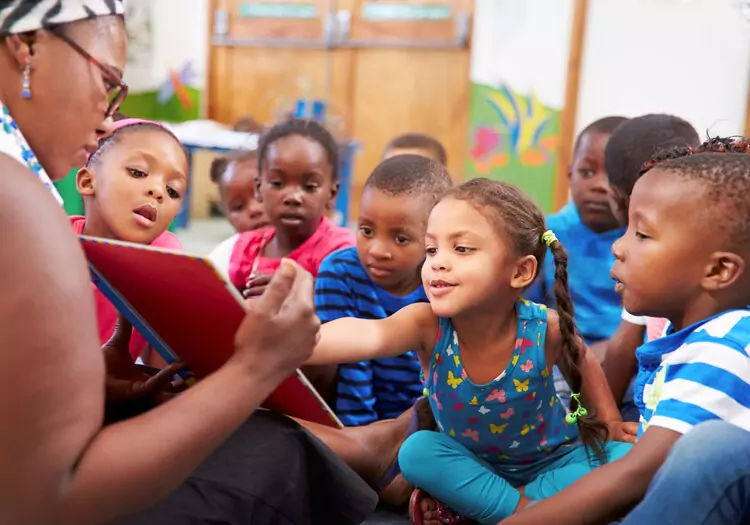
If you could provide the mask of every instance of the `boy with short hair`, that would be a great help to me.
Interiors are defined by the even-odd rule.
[[[431,159],[447,167],[447,154],[444,146],[434,137],[427,134],[419,133],[405,133],[394,138],[389,142],[384,151],[383,156],[383,161],[397,155],[410,154],[423,156]]]
[[[706,464],[684,464],[678,473],[673,464],[665,464],[665,472],[659,471],[676,442],[695,427],[716,423],[716,432],[734,429],[747,454],[750,435],[750,413],[748,393],[750,389],[750,213],[750,144],[746,140],[712,139],[700,148],[685,149],[674,158],[646,165],[629,198],[629,223],[626,235],[613,246],[617,261],[611,272],[626,309],[634,314],[668,318],[672,326],[666,336],[639,347],[636,398],[641,416],[638,442],[626,456],[589,474],[561,492],[526,509],[502,523],[512,525],[553,522],[562,525],[608,523],[633,509],[648,492],[680,493],[680,486],[664,487],[660,476],[667,475],[675,482],[698,488],[694,480],[710,468],[712,477],[720,476],[725,488],[683,504],[665,508],[664,499],[650,506],[650,513],[642,513],[640,505],[626,523],[682,523],[747,523],[747,491],[741,480],[750,476],[747,470],[735,470],[722,443],[701,439],[692,456],[714,458]],[[716,511],[720,500],[735,508],[730,512]],[[657,482],[650,485],[658,470]]]
[[[630,120],[622,124],[612,133],[605,149],[605,165],[609,180],[611,207],[621,227],[627,227],[630,195],[644,164],[657,154],[678,147],[695,147],[700,143],[698,134],[691,124],[679,117],[665,114],[648,114]],[[633,403],[632,384],[636,369],[635,349],[643,343],[648,320],[642,316],[634,316],[622,309],[622,322],[611,338],[603,368],[616,401],[622,400],[621,411],[625,419],[634,420],[638,415]]]
[[[444,166],[425,157],[414,155],[400,155],[386,160],[376,167],[366,183],[361,200],[356,247],[342,249],[328,256],[321,265],[316,282],[316,310],[323,323],[344,317],[376,319],[387,317],[409,304],[428,301],[422,285],[420,272],[424,257],[424,240],[429,213],[441,194],[451,186],[451,179]],[[395,418],[411,407],[422,395],[419,360],[412,351],[397,357],[340,365],[334,410],[345,425],[363,425],[384,419]]]

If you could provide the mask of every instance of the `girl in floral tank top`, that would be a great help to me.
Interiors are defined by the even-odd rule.
[[[421,276],[431,304],[413,304],[383,320],[341,319],[326,323],[308,365],[319,365],[352,362],[398,355],[416,347],[425,376],[425,390],[440,428],[438,432],[420,431],[406,439],[399,454],[399,465],[405,478],[417,488],[412,499],[413,523],[455,523],[471,520],[494,525],[535,500],[546,498],[572,483],[603,462],[621,457],[631,445],[606,441],[609,437],[633,442],[637,428],[623,423],[598,363],[578,338],[567,284],[566,253],[551,231],[546,230],[543,213],[524,195],[510,184],[475,178],[449,191],[432,211],[427,228],[426,257]],[[521,299],[521,294],[533,281],[549,247],[555,259],[557,312]],[[556,395],[550,375],[553,365],[561,367],[574,393],[570,408],[564,407]]]

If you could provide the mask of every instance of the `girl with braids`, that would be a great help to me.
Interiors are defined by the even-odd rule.
[[[520,190],[508,184],[475,178],[449,191],[430,213],[426,237],[426,258],[421,275],[430,303],[412,304],[383,320],[340,319],[324,324],[320,339],[308,363],[317,365],[382,358],[416,349],[425,375],[425,388],[440,431],[421,431],[409,436],[399,452],[399,464],[405,478],[420,489],[412,498],[412,518],[415,523],[459,523],[466,519],[493,525],[535,500],[551,496],[603,462],[621,457],[630,449],[630,444],[606,442],[607,438],[624,439],[627,433],[595,357],[588,352],[577,333],[567,281],[567,254],[552,232],[546,229],[543,213]],[[525,300],[521,296],[534,279],[549,247],[555,259],[557,312]],[[557,397],[550,372],[557,363],[574,391],[569,414]]]

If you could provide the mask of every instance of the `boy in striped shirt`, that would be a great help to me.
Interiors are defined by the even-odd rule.
[[[424,239],[429,213],[442,193],[453,184],[444,165],[419,155],[405,154],[387,159],[377,166],[367,181],[361,198],[356,247],[342,249],[331,254],[321,264],[316,281],[315,303],[318,315],[323,323],[344,317],[378,319],[387,317],[409,304],[428,301],[422,285],[420,272],[424,257]],[[346,426],[359,426],[385,419],[396,418],[412,406],[422,395],[419,360],[412,351],[396,357],[339,365],[334,411]]]
[[[672,326],[666,336],[643,345],[637,352],[639,366],[635,396],[642,416],[638,442],[626,456],[587,475],[567,489],[503,522],[512,525],[539,523],[573,524],[586,523],[608,523],[631,511],[649,491],[664,490],[669,493],[699,494],[680,505],[662,508],[669,497],[661,498],[661,512],[668,520],[640,515],[640,506],[625,523],[746,523],[748,495],[728,490],[731,485],[750,478],[749,471],[733,472],[733,461],[747,466],[746,454],[728,458],[724,450],[704,440],[702,449],[693,451],[696,458],[711,457],[709,479],[729,472],[734,479],[710,497],[702,497],[694,484],[707,474],[705,466],[684,465],[678,476],[670,464],[649,490],[649,485],[680,437],[695,427],[721,422],[738,433],[747,453],[750,440],[750,382],[750,236],[750,144],[744,140],[714,139],[694,150],[687,149],[663,161],[655,160],[635,185],[630,202],[628,231],[613,247],[617,260],[611,272],[626,309],[633,314],[668,318]],[[729,498],[740,511],[720,520],[713,514]],[[674,481],[669,487],[661,481],[666,476]]]

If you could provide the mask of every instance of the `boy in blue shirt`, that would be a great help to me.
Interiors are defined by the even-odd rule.
[[[622,295],[624,308],[632,314],[667,318],[672,326],[667,335],[639,347],[636,399],[641,416],[638,442],[627,455],[592,472],[561,492],[526,509],[502,523],[509,525],[553,523],[561,525],[610,523],[638,506],[625,523],[740,524],[750,519],[747,461],[750,445],[750,311],[750,203],[750,143],[744,140],[713,139],[699,148],[685,149],[646,165],[630,196],[627,233],[612,246],[617,260],[611,272],[617,291]],[[706,461],[688,461],[679,466],[665,460],[684,433],[693,447],[692,456]],[[690,439],[694,427],[726,436],[727,429],[733,429],[736,448],[718,439]],[[679,494],[701,494],[701,483],[707,478],[717,479],[709,497],[682,498]],[[746,466],[744,471],[736,469],[737,464]]]
[[[356,247],[342,249],[328,256],[321,264],[316,282],[315,302],[318,315],[323,323],[344,317],[378,319],[387,317],[411,303],[427,301],[420,274],[424,256],[424,240],[429,213],[443,192],[453,184],[444,165],[422,156],[406,154],[387,159],[377,166],[366,182],[361,200]],[[422,396],[421,367],[415,353],[409,352],[397,357],[340,365],[334,410],[346,426],[359,426],[385,419],[396,418],[412,406]]]

